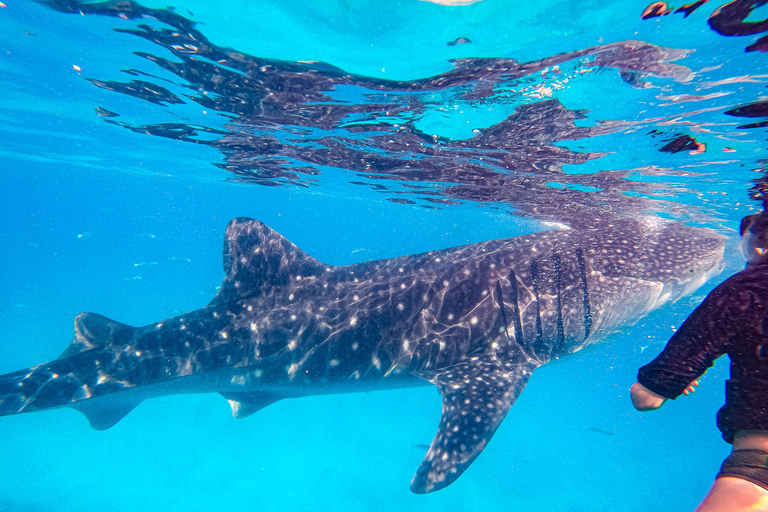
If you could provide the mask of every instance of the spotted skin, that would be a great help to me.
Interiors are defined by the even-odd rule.
[[[75,319],[75,338],[59,359],[0,377],[0,416],[66,406],[83,412],[95,429],[109,428],[145,399],[168,394],[218,392],[230,402],[235,418],[244,418],[275,401],[292,397],[435,384],[443,396],[442,416],[437,434],[411,484],[412,491],[425,494],[451,484],[484,449],[536,367],[599,341],[619,327],[635,321],[667,301],[693,291],[721,268],[723,239],[711,231],[679,224],[630,220],[614,221],[598,229],[551,231],[421,254],[339,267],[321,264],[259,221],[241,218],[230,221],[225,238],[224,265],[226,276],[219,292],[207,307],[143,327],[131,327],[93,313],[83,313]]]

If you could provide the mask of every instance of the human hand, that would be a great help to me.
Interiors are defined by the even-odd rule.
[[[653,392],[638,382],[636,382],[631,388],[631,399],[634,406],[637,410],[642,412],[654,410],[659,408],[666,402],[666,398]]]
[[[683,392],[683,394],[688,395],[691,393],[695,392],[695,388],[699,385],[698,379],[694,379]]]

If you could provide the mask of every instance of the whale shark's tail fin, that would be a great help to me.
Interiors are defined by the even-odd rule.
[[[95,313],[82,313],[75,318],[75,339],[58,359],[29,368],[0,376],[0,416],[64,407],[70,407],[84,414],[94,429],[103,430],[114,425],[140,402],[129,393],[114,393],[126,389],[125,383],[112,378],[103,370],[113,361],[114,347],[126,347],[134,335],[136,328],[109,319]],[[108,400],[100,400],[99,396],[111,394]]]
[[[260,221],[247,218],[236,218],[229,223],[226,231],[224,249],[224,269],[226,276],[218,293],[208,306],[218,305],[259,295],[265,288],[286,285],[293,279],[298,280],[308,277],[315,276],[332,268],[319,262],[301,250],[284,237]]]
[[[439,490],[449,485],[459,477],[479,455],[488,443],[524,387],[536,365],[528,362],[503,364],[499,359],[489,357],[487,361],[467,361],[433,374],[421,376],[438,386],[442,395],[442,414],[437,433],[424,459],[411,482],[411,491],[421,494]]]

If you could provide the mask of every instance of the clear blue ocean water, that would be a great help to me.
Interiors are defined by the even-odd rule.
[[[338,265],[411,254],[550,229],[590,211],[599,215],[635,212],[711,228],[728,236],[725,271],[689,296],[654,312],[594,347],[538,369],[487,448],[461,478],[444,490],[420,497],[407,487],[433,436],[440,416],[440,395],[431,387],[282,400],[246,420],[233,421],[228,403],[216,394],[172,396],[148,400],[109,431],[95,432],[77,411],[62,409],[0,418],[0,511],[405,510],[691,511],[707,491],[729,449],[715,426],[715,412],[723,405],[726,359],[707,373],[695,394],[643,415],[632,409],[628,392],[638,368],[653,358],[678,326],[715,285],[744,266],[737,250],[738,220],[759,207],[748,191],[765,174],[766,127],[742,127],[766,120],[768,109],[748,117],[725,113],[766,99],[766,53],[744,50],[767,33],[722,36],[707,21],[723,2],[708,2],[684,16],[682,12],[641,19],[649,1],[525,3],[488,0],[460,7],[417,1],[196,1],[99,4],[5,0],[0,9],[0,282],[0,374],[55,359],[72,339],[72,321],[79,312],[93,311],[132,325],[142,325],[206,306],[223,280],[221,248],[226,222],[239,215],[259,219],[322,262]],[[207,39],[188,47],[149,36],[151,30],[172,32],[187,23]],[[480,148],[461,145],[498,128],[513,135],[487,139]],[[514,161],[479,162],[494,151],[514,155]],[[321,89],[325,98],[305,94],[328,68]],[[744,23],[764,21],[768,7],[758,6]],[[202,55],[213,46],[230,60]],[[377,142],[383,132],[395,149]],[[682,150],[661,149],[677,140]]]

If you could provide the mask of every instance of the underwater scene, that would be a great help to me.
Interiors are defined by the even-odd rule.
[[[637,412],[630,401],[630,386],[707,294],[746,265],[739,249],[739,221],[761,210],[768,191],[768,1],[598,2],[480,0],[158,1],[1,0],[0,10],[0,252],[3,288],[0,300],[0,512],[271,510],[649,511],[693,510],[706,494],[730,450],[714,420],[724,402],[729,358],[721,356],[693,392],[654,412]]]

